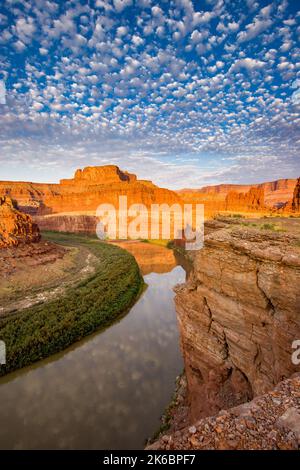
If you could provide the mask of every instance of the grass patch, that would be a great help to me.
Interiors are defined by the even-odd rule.
[[[272,223],[264,223],[266,224],[262,224],[260,227],[261,230],[269,230],[277,232],[285,232],[286,230],[282,228],[282,227]]]
[[[274,225],[276,224],[270,223],[265,223],[261,225],[260,228],[262,230],[270,230],[275,231],[276,226]]]
[[[64,296],[55,300],[20,311],[13,315],[0,319],[0,339],[6,343],[7,363],[0,368],[0,376],[49,356],[64,349],[73,343],[101,328],[107,327],[121,314],[130,308],[141,291],[144,283],[138,266],[133,256],[126,251],[114,245],[101,242],[94,236],[84,236],[59,233],[47,232],[44,237],[53,242],[69,245],[81,245],[88,248],[97,258],[99,262],[94,273],[80,282],[75,287],[69,288]]]
[[[247,222],[243,222],[239,225],[250,228],[252,227],[255,228],[262,230],[266,230],[278,232],[283,232],[287,231],[280,226],[273,223],[266,223],[262,224]]]

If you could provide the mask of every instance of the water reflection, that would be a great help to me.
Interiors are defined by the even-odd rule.
[[[143,275],[145,275],[153,272],[158,273],[166,273],[172,270],[177,264],[173,251],[162,246],[157,245],[143,242],[133,241],[116,242],[115,244],[125,249],[134,255],[141,269]]]
[[[49,360],[0,379],[0,399],[1,403],[0,416],[0,448],[29,449],[51,448],[74,449],[133,449],[142,448],[145,440],[149,436],[159,427],[159,419],[173,392],[175,377],[182,371],[183,363],[179,348],[177,324],[173,298],[174,294],[172,289],[175,284],[184,281],[185,273],[182,267],[177,266],[169,272],[161,274],[152,273],[145,276],[145,280],[148,285],[147,289],[128,315],[103,332],[92,336],[61,354],[54,356]]]

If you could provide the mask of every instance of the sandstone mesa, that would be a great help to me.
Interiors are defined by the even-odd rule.
[[[220,211],[233,211],[267,213],[272,212],[296,213],[300,212],[299,201],[299,188],[298,197],[294,196],[297,180],[285,179],[254,185],[221,185],[206,187],[195,190],[188,189],[176,191],[158,187],[150,181],[138,179],[136,175],[123,171],[116,164],[96,167],[88,167],[76,170],[73,178],[62,180],[57,184],[0,181],[0,195],[8,196],[17,203],[19,210],[33,216],[41,229],[80,232],[95,232],[97,221],[95,214],[97,207],[102,203],[108,203],[118,207],[118,199],[120,195],[127,196],[129,205],[136,203],[141,203],[149,208],[153,203],[160,204],[165,203],[169,204],[200,203],[204,204],[206,217],[210,217]]]

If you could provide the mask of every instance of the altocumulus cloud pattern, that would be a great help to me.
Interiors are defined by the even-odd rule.
[[[118,164],[162,185],[181,187],[182,181],[191,186],[224,181],[241,182],[295,176],[299,173],[299,96],[297,92],[300,61],[297,40],[299,33],[299,14],[296,1],[214,0],[193,1],[189,0],[154,1],[150,0],[18,0],[2,0],[0,8],[0,64],[1,96],[0,100],[1,178],[33,177],[37,180],[55,180],[59,176],[69,176],[71,169],[86,164]],[[6,86],[6,100],[2,97]]]

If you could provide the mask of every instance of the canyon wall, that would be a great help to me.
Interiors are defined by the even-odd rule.
[[[282,212],[285,213],[300,214],[300,178],[298,178],[296,186],[295,186],[293,194],[291,200],[282,208]]]
[[[96,233],[97,219],[95,216],[89,215],[52,215],[48,216],[35,216],[34,219],[37,224],[41,230],[48,230],[65,232],[82,233]]]
[[[187,197],[188,193],[192,197],[201,197],[204,201],[209,195],[209,205],[212,205],[210,201],[216,200],[217,205],[221,206],[222,201],[224,206],[226,197],[232,190],[236,193],[245,193],[249,192],[251,188],[256,188],[264,190],[264,204],[271,209],[273,207],[280,208],[292,198],[293,193],[297,180],[295,179],[280,179],[275,181],[249,185],[231,184],[224,184],[207,186],[197,189],[185,189],[178,191],[178,194]]]
[[[265,195],[265,204],[270,207],[279,207],[291,199],[297,179],[280,179],[274,181],[249,185],[227,184],[223,184],[212,186],[201,187],[198,191],[204,194],[213,194],[221,196],[225,198],[230,191],[234,191],[238,193],[245,193],[249,191],[253,187],[258,188],[263,190]]]
[[[73,178],[61,180],[59,184],[49,184],[25,182],[10,182],[0,181],[0,196],[9,196],[14,202],[20,211],[32,215],[34,219],[43,229],[78,232],[94,232],[96,223],[95,213],[99,205],[103,203],[112,204],[118,210],[119,196],[127,196],[128,206],[138,203],[143,204],[148,208],[153,204],[204,204],[205,210],[205,217],[209,218],[222,211],[259,212],[267,212],[282,206],[285,213],[296,211],[292,209],[292,198],[296,180],[282,180],[250,186],[246,185],[221,185],[203,188],[196,190],[173,191],[158,187],[148,180],[140,180],[133,174],[121,170],[118,166],[112,165],[97,167],[88,167],[76,170]]]
[[[16,246],[22,243],[29,243],[39,241],[40,237],[38,226],[34,223],[29,215],[22,213],[14,208],[12,201],[9,197],[5,196],[0,197],[0,248]]]
[[[294,190],[292,202],[292,210],[295,212],[300,213],[300,178],[298,178],[297,183]]]
[[[74,178],[61,180],[59,184],[48,184],[13,182],[0,182],[0,195],[5,195],[11,197],[22,211],[35,216],[37,221],[44,229],[57,230],[67,228],[71,231],[94,231],[95,221],[95,212],[101,203],[112,204],[117,208],[119,204],[119,196],[127,196],[128,206],[135,203],[143,204],[149,208],[151,204],[158,204],[167,203],[171,205],[175,203],[182,203],[181,199],[175,192],[158,187],[148,180],[138,180],[136,176],[127,172],[124,172],[114,165],[99,167],[87,167],[82,170],[80,169],[75,172]],[[55,214],[53,218],[44,217]]]
[[[296,237],[287,234],[226,225],[218,222],[209,221],[206,228],[205,246],[202,250],[190,253],[193,259],[193,270],[186,284],[177,287],[175,300],[177,309],[188,387],[188,398],[190,407],[191,421],[213,414],[244,402],[271,389],[280,381],[300,369],[291,362],[292,342],[296,339],[300,339],[300,251]]]
[[[225,209],[228,211],[252,211],[250,210],[257,211],[262,211],[266,209],[265,205],[264,190],[265,189],[261,188],[252,187],[245,193],[241,193],[234,191],[229,191],[225,199]]]

